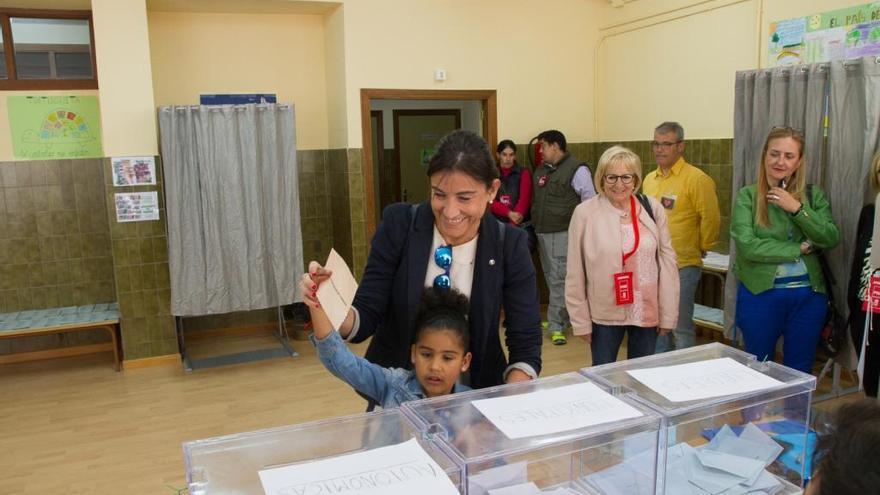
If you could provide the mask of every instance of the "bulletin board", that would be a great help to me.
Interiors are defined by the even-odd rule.
[[[880,2],[871,2],[866,4],[807,16],[783,20],[770,23],[767,62],[768,67],[825,62],[833,60],[856,58],[866,56],[880,56]]]

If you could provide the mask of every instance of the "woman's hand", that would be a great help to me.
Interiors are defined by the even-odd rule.
[[[672,329],[670,328],[659,328],[658,326],[657,331],[657,335],[660,336],[664,336],[672,332]]]
[[[800,209],[801,203],[792,196],[789,192],[782,188],[778,187],[772,187],[768,192],[766,198],[768,203],[777,205],[788,213],[795,213]]]
[[[304,274],[299,285],[300,294],[304,303],[311,308],[316,308],[320,307],[316,294],[319,286],[331,276],[332,272],[326,269],[316,261],[309,262],[309,273]]]
[[[507,375],[506,379],[506,383],[514,383],[518,382],[531,380],[531,377],[527,373],[517,368],[513,368]]]
[[[586,343],[591,344],[592,336],[592,335],[590,332],[589,334],[579,335],[580,338],[586,342]]]
[[[517,225],[521,223],[523,219],[523,215],[515,211],[511,210],[510,210],[508,214],[509,219],[510,219],[513,224]]]

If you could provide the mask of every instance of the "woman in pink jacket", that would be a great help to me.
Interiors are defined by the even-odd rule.
[[[615,362],[624,334],[628,335],[627,358],[633,358],[654,354],[657,335],[664,335],[676,326],[678,316],[679,282],[675,253],[672,246],[664,209],[655,199],[635,194],[641,183],[641,165],[639,157],[632,151],[620,146],[614,146],[603,152],[593,178],[599,194],[575,208],[569,228],[568,258],[565,298],[574,333],[590,343],[593,365]]]

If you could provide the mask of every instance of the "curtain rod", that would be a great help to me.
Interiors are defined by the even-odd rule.
[[[237,110],[243,110],[249,105],[253,105],[257,108],[262,109],[270,108],[272,106],[282,109],[288,109],[292,107],[292,104],[286,103],[280,103],[276,104],[270,103],[260,103],[258,104],[247,104],[225,105],[205,105],[203,106],[213,111],[218,111],[225,107],[231,107]],[[203,105],[172,105],[174,106],[168,106],[160,107],[160,110],[165,112],[174,110],[180,111],[202,109]]]

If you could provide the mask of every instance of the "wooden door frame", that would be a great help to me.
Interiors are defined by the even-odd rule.
[[[361,88],[360,92],[363,159],[362,163],[365,192],[365,201],[366,231],[368,242],[372,237],[376,228],[378,214],[373,191],[374,167],[372,161],[372,138],[370,118],[370,100],[375,99],[398,100],[474,100],[481,101],[483,134],[491,149],[497,141],[497,92],[493,90],[446,90]]]
[[[383,183],[382,170],[385,170],[384,155],[384,118],[382,110],[370,110],[370,118],[376,117],[377,121],[377,142],[379,145],[379,149],[376,155],[378,158],[378,163],[375,169],[379,170],[377,183],[379,186],[380,190],[378,191],[380,200],[382,197],[382,192],[381,187]],[[371,127],[371,137],[370,146],[371,154],[370,159],[372,162],[372,125]],[[373,191],[374,199],[376,196],[376,191]]]
[[[399,121],[401,116],[451,116],[455,118],[455,129],[461,129],[461,109],[453,108],[455,109],[393,109],[392,114],[394,149],[395,160],[394,167],[394,176],[395,200],[398,202],[403,200],[400,196],[401,186],[401,169]]]

